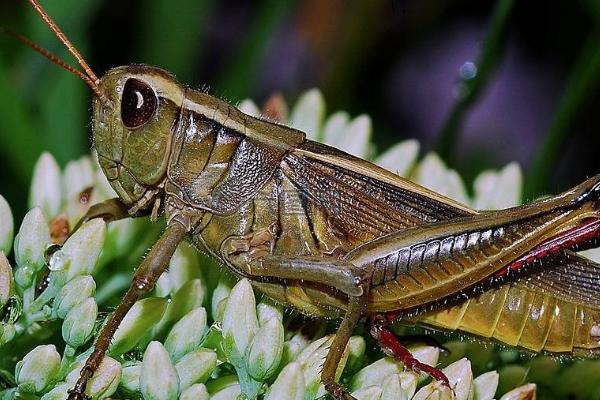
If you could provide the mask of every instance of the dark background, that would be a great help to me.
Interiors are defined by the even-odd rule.
[[[563,190],[600,170],[599,135],[600,117],[598,85],[600,81],[600,1],[480,1],[390,0],[372,1],[315,0],[305,1],[265,0],[261,1],[169,0],[48,0],[42,2],[99,75],[114,66],[136,62],[156,64],[175,73],[181,81],[193,87],[209,86],[211,93],[233,102],[249,97],[261,103],[275,91],[281,91],[291,105],[306,88],[321,88],[330,113],[343,108],[353,114],[367,113],[373,118],[374,140],[379,151],[399,141],[413,137],[422,142],[422,153],[436,149],[465,179],[468,185],[480,170],[517,160],[525,171],[525,201],[541,194]],[[9,37],[0,37],[0,192],[8,199],[18,219],[23,215],[33,165],[42,150],[50,150],[61,165],[89,151],[90,141],[89,116],[90,92],[84,84]],[[76,65],[25,1],[0,1],[0,23],[29,37]],[[479,69],[474,79],[460,80],[460,71],[467,72],[472,61]]]

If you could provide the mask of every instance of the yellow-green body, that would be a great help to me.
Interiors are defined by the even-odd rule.
[[[566,282],[570,270],[561,266],[579,266],[594,284],[600,277],[598,266],[563,250],[551,262],[535,261],[540,266],[516,279],[492,279],[493,275],[546,242],[598,216],[598,202],[580,200],[597,183],[595,178],[560,196],[526,206],[502,211],[480,213],[399,177],[368,162],[306,139],[303,132],[244,114],[232,106],[209,95],[181,86],[171,75],[157,68],[145,66],[126,66],[109,71],[98,85],[112,103],[118,105],[126,80],[137,79],[154,89],[159,105],[151,119],[133,130],[122,126],[119,107],[105,107],[97,98],[94,103],[94,139],[102,169],[132,215],[142,210],[165,213],[167,222],[176,220],[184,224],[193,243],[231,268],[236,274],[250,278],[256,287],[274,299],[313,316],[340,316],[347,308],[349,296],[361,294],[354,280],[369,279],[369,295],[363,314],[372,315],[393,311],[403,312],[410,321],[453,330],[457,329],[537,351],[568,352],[600,348],[600,296],[560,290],[554,288],[549,275],[560,273]]]

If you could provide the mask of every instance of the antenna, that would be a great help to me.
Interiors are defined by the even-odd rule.
[[[28,0],[31,5],[41,17],[48,26],[54,33],[61,43],[63,43],[68,50],[73,56],[84,70],[91,80],[97,85],[99,80],[77,49],[72,44],[58,26],[41,5],[38,0]]]
[[[104,98],[103,94],[99,90],[97,83],[92,80],[92,78],[68,64],[53,53],[33,42],[29,39],[22,35],[6,28],[0,28],[0,32],[8,34],[26,45],[60,67],[76,75],[84,81],[94,92],[99,98]]]

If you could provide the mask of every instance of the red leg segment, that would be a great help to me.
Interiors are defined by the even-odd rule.
[[[392,315],[390,320],[384,316],[374,317],[371,327],[371,334],[379,343],[384,353],[403,363],[408,370],[418,373],[424,372],[429,375],[434,379],[443,383],[450,388],[449,380],[441,370],[426,364],[420,362],[403,346],[398,338],[388,327],[389,323],[395,318]]]

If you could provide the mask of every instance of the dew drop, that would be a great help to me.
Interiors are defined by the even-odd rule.
[[[11,296],[8,300],[4,306],[0,308],[0,323],[12,324],[17,321],[21,314],[22,310],[22,303],[20,298],[16,296]]]
[[[475,78],[477,75],[478,71],[477,67],[475,63],[471,61],[466,61],[459,69],[459,75],[462,80],[469,80]]]
[[[61,250],[57,250],[52,256],[48,264],[48,268],[52,271],[59,271],[64,269],[67,257],[63,251]]]

